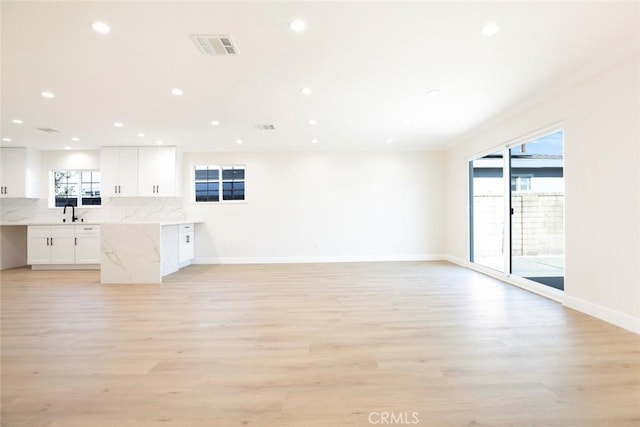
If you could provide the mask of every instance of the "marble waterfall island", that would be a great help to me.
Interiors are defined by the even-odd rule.
[[[193,223],[108,223],[101,226],[101,258],[100,269],[101,283],[105,284],[124,283],[162,283],[162,277],[178,270],[184,263],[180,251],[184,246],[179,239],[183,236],[180,231],[184,228],[190,228],[191,234],[186,243],[193,246]]]

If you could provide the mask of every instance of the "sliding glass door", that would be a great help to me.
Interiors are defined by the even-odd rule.
[[[511,273],[558,289],[564,290],[564,184],[563,161],[563,133],[559,131],[510,148],[511,208]]]
[[[564,184],[563,161],[563,131],[559,131],[527,141],[473,160],[469,164],[470,261],[481,266],[530,280],[562,290],[564,289]]]
[[[470,199],[471,213],[470,217],[471,239],[471,261],[481,265],[501,272],[505,272],[505,203],[507,199],[504,194],[505,189],[504,176],[504,152],[496,152],[470,162]]]

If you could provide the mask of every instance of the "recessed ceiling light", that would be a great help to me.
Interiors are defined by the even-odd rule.
[[[113,126],[114,125],[116,127],[123,127],[123,123],[121,122],[114,122]]]
[[[392,143],[394,141],[391,139],[387,139],[385,142],[388,144]]]
[[[43,91],[42,93],[41,91],[41,96],[45,98],[49,98],[50,99],[55,98],[55,94],[49,91]]]
[[[306,87],[301,90],[302,95],[303,94],[308,95],[312,93],[312,89],[310,87]]]
[[[301,32],[305,30],[306,28],[306,23],[300,19],[296,19],[290,23],[290,29],[295,32]]]
[[[403,120],[402,124],[404,125],[408,125],[412,122],[411,121],[406,119],[404,120]]]
[[[7,142],[11,142],[11,138],[4,137],[6,138],[2,138],[2,141]]]
[[[311,125],[315,125],[317,124],[317,120],[311,119],[313,120],[309,120],[309,124]]]
[[[242,140],[238,139],[234,142],[236,142],[236,144],[241,144],[244,142]]]
[[[65,150],[69,150],[72,148],[69,146],[65,146],[64,148]]]
[[[318,141],[318,139],[313,139],[311,142],[311,143],[316,144]]]
[[[23,121],[19,119],[14,119],[13,118],[12,123],[17,124],[23,124]]]
[[[220,125],[220,122],[217,120],[213,120],[211,123],[211,125],[216,126]]]
[[[497,24],[493,23],[488,23],[482,28],[481,33],[484,36],[492,36],[499,32],[500,28]]]
[[[162,145],[165,143],[161,140],[157,140],[156,143],[158,145]]]
[[[71,140],[76,142],[80,140],[78,137],[72,137]]]
[[[427,95],[428,96],[434,98],[440,95],[440,90],[434,89],[435,90],[430,90],[426,93]]]
[[[172,89],[171,93],[176,96],[180,96],[184,94],[183,90],[179,88],[176,88]]]
[[[110,28],[106,23],[102,22],[93,22],[91,26],[93,30],[99,33],[103,34],[107,34],[110,32]]]
[[[144,137],[145,135],[145,134],[141,132],[136,135],[139,137]]]

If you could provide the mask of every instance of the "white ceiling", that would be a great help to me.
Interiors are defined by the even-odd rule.
[[[30,146],[44,149],[93,148],[105,145],[147,145],[159,140],[191,150],[354,149],[428,149],[441,147],[527,99],[580,71],[615,49],[638,46],[640,22],[638,2],[230,2],[2,2],[1,132],[5,146]],[[204,57],[196,48],[189,34],[231,34],[241,54],[235,56]],[[479,34],[487,22],[496,22],[502,30],[491,38]],[[307,22],[307,31],[292,33],[288,24],[297,17]],[[93,21],[105,21],[112,31],[102,36],[90,28]],[[276,131],[255,130],[254,124],[275,124]],[[46,90],[56,93],[56,99],[44,99],[39,94]],[[57,129],[59,133],[47,134],[37,130],[38,126]],[[170,92],[175,86],[185,90],[182,97],[173,96]],[[437,98],[426,95],[433,88],[442,91]],[[311,96],[299,92],[306,86],[313,88]],[[122,129],[113,127],[114,120],[124,122]],[[11,119],[22,119],[24,124],[14,124]],[[221,122],[216,128],[210,124],[213,119]]]

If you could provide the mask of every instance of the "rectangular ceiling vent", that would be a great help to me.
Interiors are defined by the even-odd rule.
[[[254,124],[255,128],[259,130],[275,130],[275,125],[271,124]]]
[[[37,130],[48,133],[58,133],[59,131],[55,129],[49,128],[37,128]]]
[[[202,54],[209,56],[224,55],[235,55],[239,53],[230,35],[191,35],[191,38],[194,42]]]

